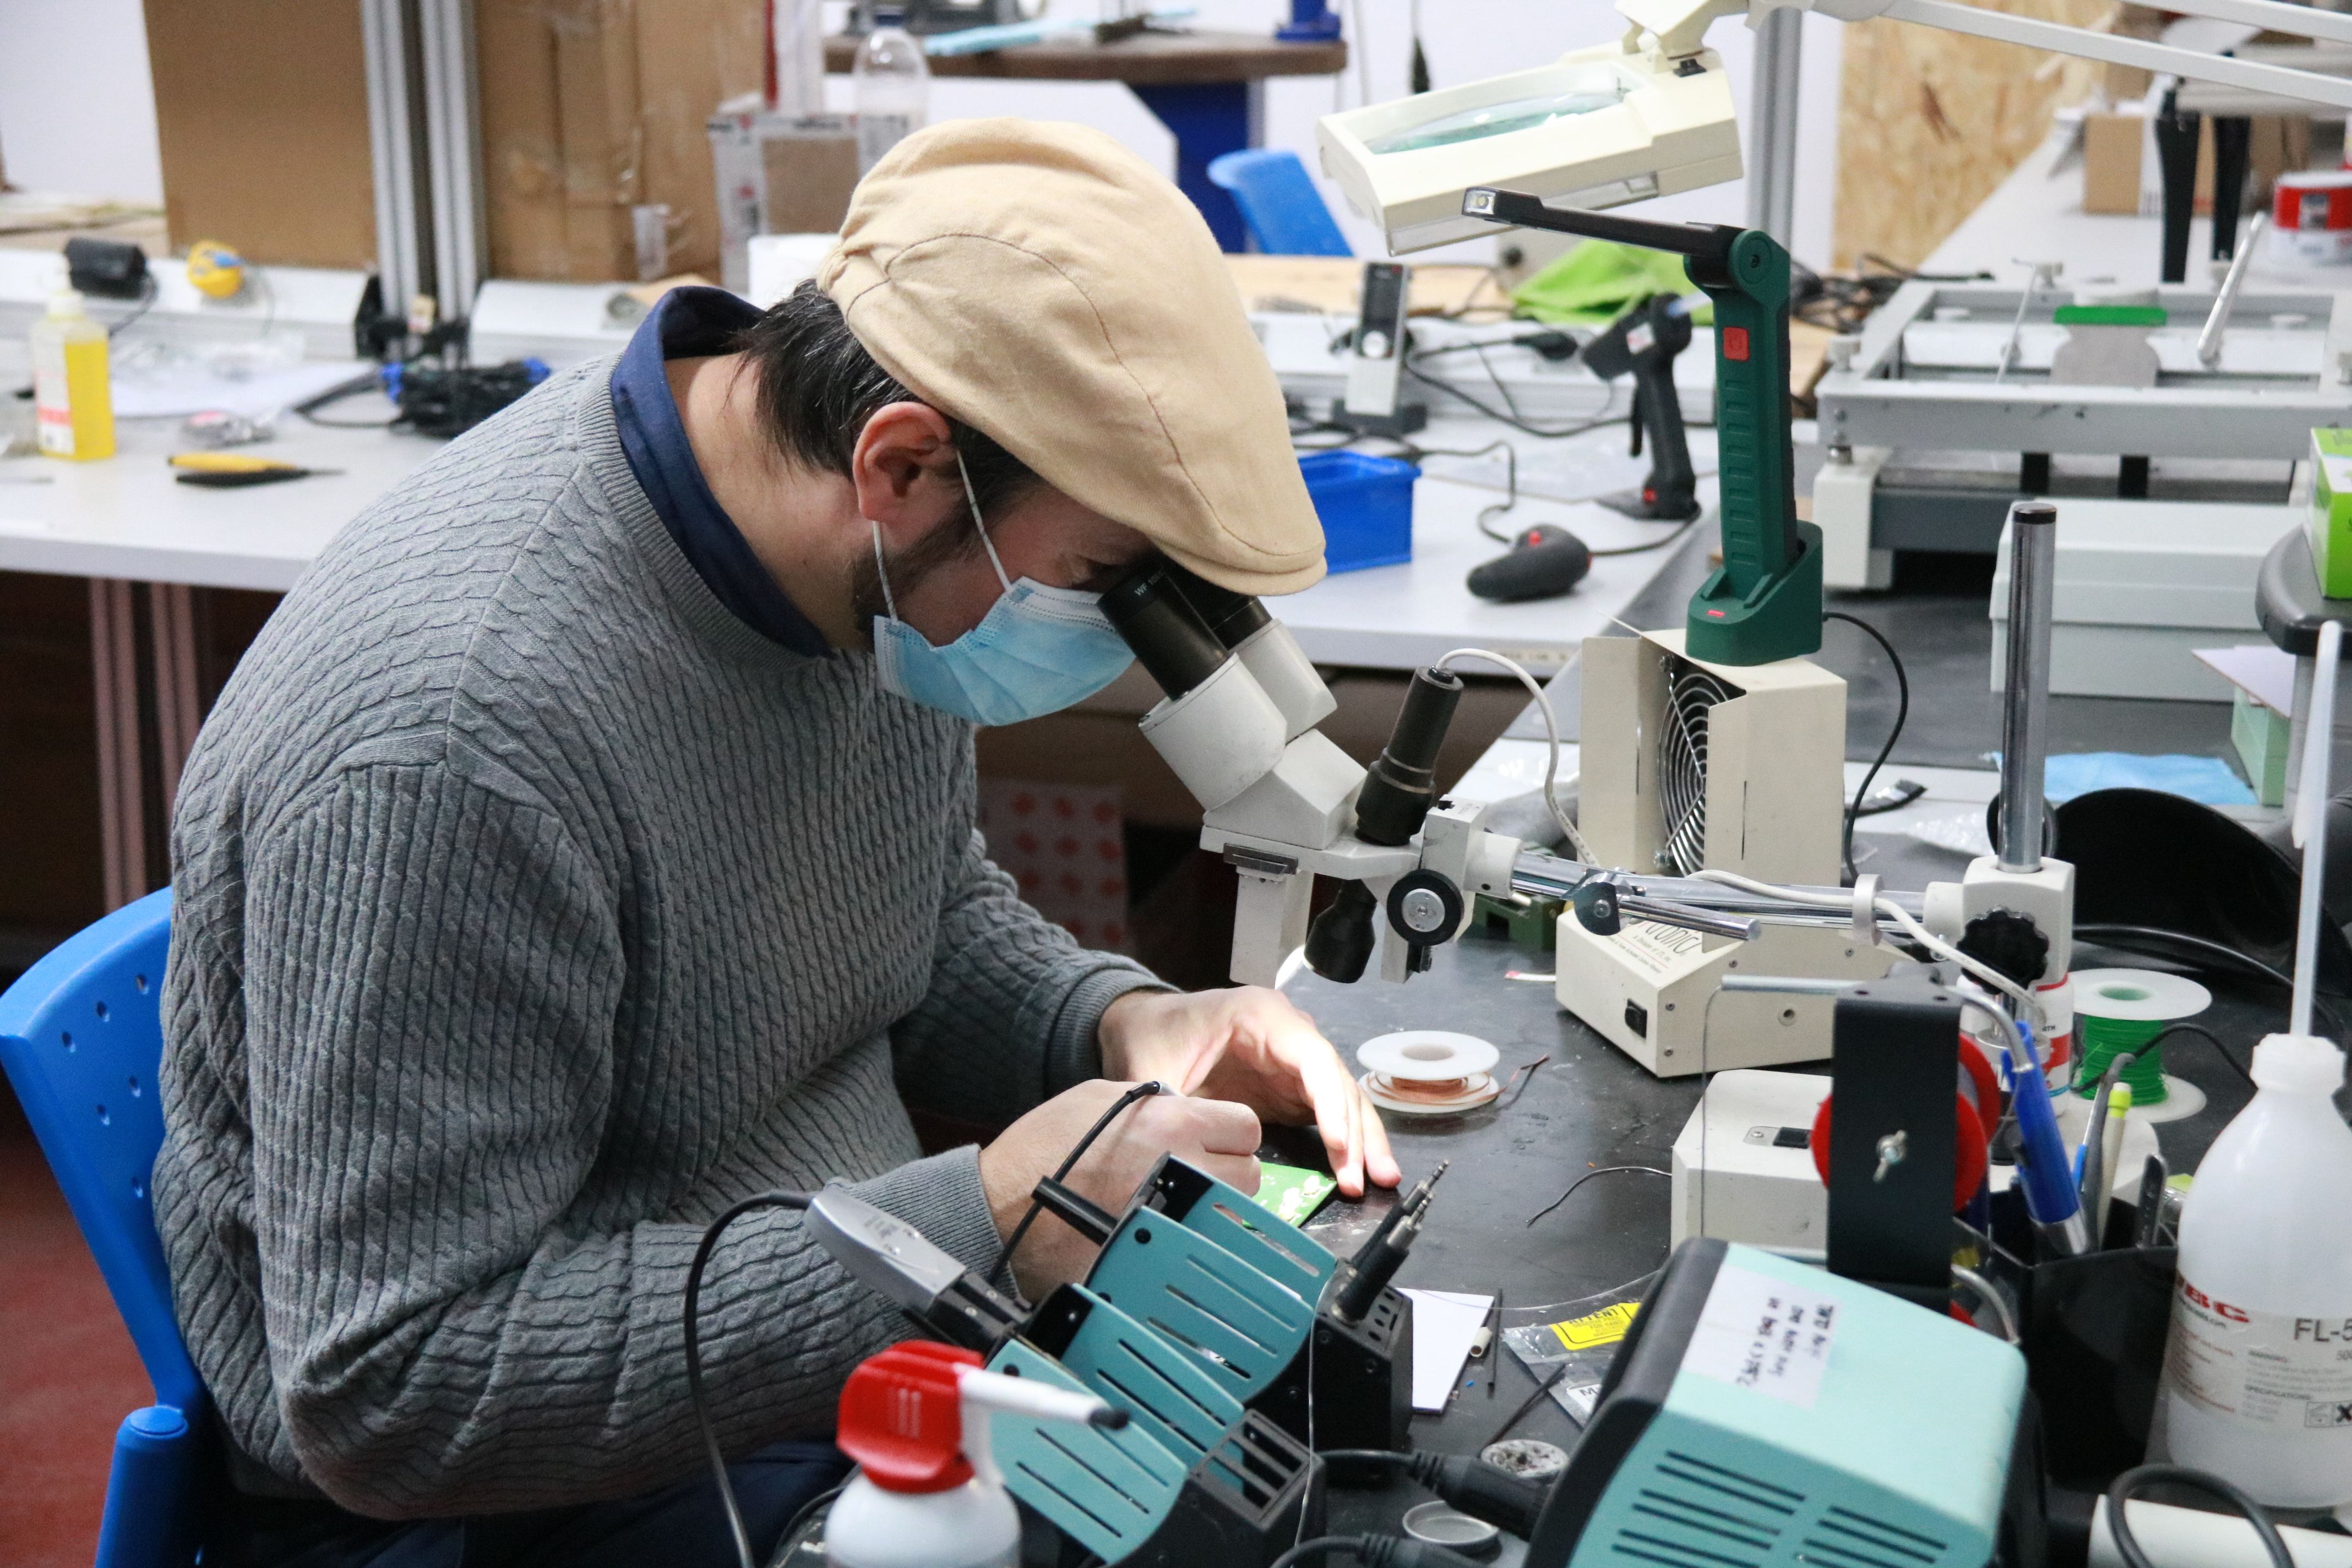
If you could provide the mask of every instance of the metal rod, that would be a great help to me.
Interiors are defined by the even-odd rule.
[[[2322,906],[2335,700],[2342,639],[2342,624],[2331,618],[2319,627],[2315,676],[2295,825],[2303,856],[2294,984],[2291,995],[2290,1032],[2298,1036],[2311,1034]]]
[[[1738,916],[1678,902],[1633,895],[1621,895],[1616,901],[1623,917],[1743,941],[1753,941],[1759,933],[1759,922],[1756,918]]]
[[[1992,11],[1948,0],[1894,0],[1882,16],[1942,29],[2200,80],[2209,80],[2306,101],[2352,109],[2352,79],[2324,77],[2312,72],[2247,61],[2135,38],[2093,33],[2071,26]],[[2259,5],[2263,26],[2303,36],[2313,36],[2315,26],[2332,37],[2337,19],[2306,5]],[[2229,9],[2242,15],[2260,0],[2230,0]],[[2210,0],[2192,0],[2196,14],[2212,14],[2218,8]]]
[[[1642,875],[1620,871],[1614,878],[1624,894],[1639,898],[1661,899],[1693,907],[1755,917],[1766,924],[1851,929],[1853,889],[1787,884],[1791,900],[1762,895],[1706,879]],[[1594,868],[1535,850],[1523,850],[1514,867],[1513,890],[1540,897],[1564,900],[1597,872]],[[1878,900],[1895,904],[1916,919],[1924,914],[1924,900],[1920,893],[1881,890]],[[1798,899],[1815,899],[1821,902],[1799,902]]]
[[[2197,342],[2196,350],[2198,360],[2209,370],[2217,366],[2221,358],[2224,325],[2234,305],[2267,215],[2255,215],[2239,240],[2223,282]]]
[[[1796,172],[1803,17],[1799,11],[1783,8],[1768,12],[1756,23],[1748,120],[1750,138],[1747,226],[1766,232],[1785,247],[1792,243],[1794,182]]]
[[[2001,769],[1999,862],[2001,870],[2030,873],[2041,868],[2043,826],[2049,670],[2057,509],[2046,501],[2026,500],[2013,504],[2010,512],[2010,589]]]

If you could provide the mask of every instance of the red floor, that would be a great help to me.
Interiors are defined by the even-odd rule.
[[[13,1099],[0,1086],[0,1563],[9,1568],[87,1568],[92,1560],[113,1434],[123,1415],[150,1402],[151,1389],[91,1258]]]

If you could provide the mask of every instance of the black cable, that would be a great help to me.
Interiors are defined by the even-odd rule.
[[[2168,948],[2184,949],[2206,956],[2225,971],[2269,982],[2292,993],[2294,984],[2292,976],[2247,954],[2208,939],[2163,928],[2116,922],[2095,922],[2075,926],[2074,936],[2081,940],[2142,956],[2199,967]],[[2314,1010],[2324,1016],[2327,1027],[2340,1037],[2343,1031],[2336,1013],[2315,993]]]
[[[106,329],[110,340],[123,330],[138,321],[151,310],[158,298],[160,290],[154,275],[151,270],[142,274],[142,289],[138,304],[123,316],[109,324]]]
[[[845,1482],[830,1489],[811,1499],[795,1512],[778,1538],[778,1552],[770,1568],[788,1568],[783,1555],[795,1536],[819,1510],[826,1507],[838,1499],[846,1489]]]
[[[2252,1525],[2273,1568],[2296,1568],[2294,1560],[2278,1531],[2261,1506],[2238,1486],[2210,1471],[2171,1464],[2147,1464],[2123,1472],[2106,1489],[2107,1521],[2116,1552],[2127,1568],[2153,1568],[2126,1520],[2127,1504],[2136,1492],[2152,1484],[2168,1484],[2201,1491],[2225,1503]]]
[[[1854,826],[1864,798],[1904,731],[1910,701],[1906,667],[1889,640],[1873,626],[1848,613],[1824,610],[1822,621],[1842,621],[1856,626],[1878,643],[1891,662],[1898,685],[1898,712],[1882,747],[1860,784],[1845,813],[1842,840],[1843,872],[1850,884],[1857,875],[1852,849]]]
[[[698,1320],[701,1279],[717,1243],[729,1225],[745,1214],[766,1207],[805,1210],[813,1199],[810,1194],[779,1191],[750,1197],[724,1212],[708,1226],[691,1263],[686,1287],[684,1311],[684,1348],[690,1401],[739,1558],[740,1568],[757,1568],[748,1536],[709,1410],[701,1367]]]
[[[1280,1554],[1269,1564],[1267,1568],[1290,1568],[1313,1557],[1318,1557],[1331,1552],[1357,1552],[1373,1538],[1362,1534],[1319,1536],[1299,1542]]]
[[[1630,415],[1606,416],[1556,429],[1541,428],[1483,401],[1453,383],[1427,374],[1409,361],[1402,367],[1405,374],[1466,404],[1478,412],[1524,434],[1544,439],[1563,438],[1625,422]],[[1614,401],[1613,387],[1610,397]]]
[[[1563,1362],[1539,1382],[1536,1388],[1478,1449],[1482,1455],[1486,1448],[1503,1440],[1564,1379],[1570,1365]]]
[[[1528,1219],[1524,1227],[1529,1227],[1559,1208],[1585,1183],[1601,1175],[1619,1173],[1647,1173],[1664,1177],[1671,1175],[1669,1172],[1654,1167],[1637,1165],[1621,1165],[1597,1168],[1578,1178],[1561,1195]]]
[[[1162,1086],[1155,1080],[1134,1085],[1107,1110],[1077,1142],[1053,1174],[1053,1181],[1063,1182],[1098,1138],[1123,1111],[1139,1101],[1161,1092]],[[1003,1247],[986,1279],[991,1285],[1006,1277],[1013,1254],[1042,1211],[1042,1204],[1034,1196],[1026,1212]]]
[[[2139,1049],[2144,1052],[2155,1049],[2168,1038],[2176,1034],[2194,1035],[2205,1040],[2229,1067],[2251,1086],[2254,1084],[2249,1067],[2240,1062],[2234,1055],[2213,1032],[2200,1026],[2184,1021],[2168,1025]]]

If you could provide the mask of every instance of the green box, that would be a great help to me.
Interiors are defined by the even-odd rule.
[[[2233,691],[2231,738],[2244,772],[2260,805],[2275,807],[2284,804],[2291,721],[2240,689]]]
[[[2352,597],[2352,429],[2322,427],[2312,431],[2313,500],[2307,518],[2307,532],[2323,596],[2329,598]]]

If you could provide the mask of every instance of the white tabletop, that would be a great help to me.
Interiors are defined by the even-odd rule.
[[[240,450],[342,472],[250,489],[211,489],[177,484],[163,458],[184,445],[176,421],[124,422],[115,458],[84,465],[37,458],[0,461],[0,569],[277,591],[289,589],[342,525],[444,446],[410,434],[316,427],[298,419],[281,421],[284,437]],[[1295,628],[1308,656],[1328,665],[1408,669],[1466,644],[1495,648],[1542,673],[1553,670],[1651,580],[1669,551],[1600,560],[1577,592],[1559,599],[1503,606],[1474,598],[1464,584],[1469,569],[1504,549],[1476,529],[1478,510],[1504,499],[1494,489],[1424,477],[1416,486],[1415,559],[1409,564],[1340,574],[1272,607]],[[1505,530],[1551,521],[1570,528],[1596,549],[1655,540],[1667,529],[1625,519],[1591,502],[1567,503],[1528,497],[1496,525]],[[1446,421],[1431,446],[1476,447],[1501,431],[1483,420]],[[1613,427],[1584,438],[1622,452],[1623,430]],[[1713,479],[1701,480],[1702,493],[1712,501]]]
[[[118,426],[118,455],[110,459],[82,464],[37,457],[0,461],[0,569],[275,591],[289,588],[338,530],[446,444],[409,434],[311,426],[293,418],[285,437],[237,450],[341,472],[245,489],[217,489],[178,484],[164,459],[188,446],[175,420],[123,422]]]

